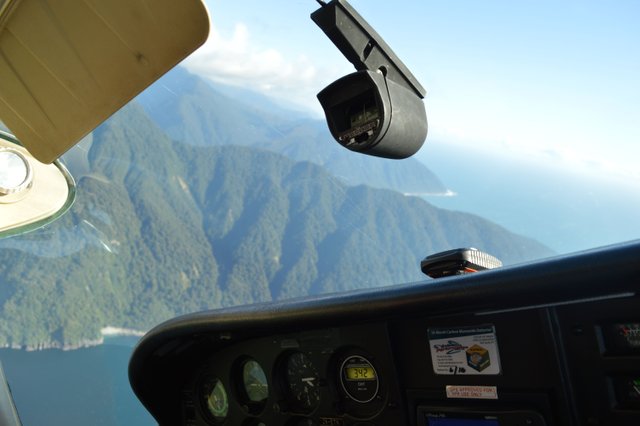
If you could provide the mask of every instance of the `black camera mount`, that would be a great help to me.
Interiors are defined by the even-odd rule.
[[[336,141],[350,150],[376,156],[398,159],[409,157],[419,150],[427,135],[427,119],[423,101],[426,91],[380,36],[357,12],[346,0],[334,0],[329,3],[320,2],[321,7],[311,15],[312,19],[354,66],[357,71],[342,78],[329,85],[318,94],[318,98],[325,112],[329,128]]]

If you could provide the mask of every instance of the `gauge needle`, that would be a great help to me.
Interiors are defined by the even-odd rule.
[[[307,377],[300,380],[304,383],[305,383],[310,386],[314,386],[315,377]]]

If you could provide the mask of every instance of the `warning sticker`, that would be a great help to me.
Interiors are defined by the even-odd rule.
[[[457,386],[447,385],[446,390],[447,398],[477,399],[498,399],[497,387],[493,386]]]
[[[495,327],[491,324],[478,326],[441,328],[428,328],[428,337],[433,368],[435,374],[442,375],[498,375],[501,371]]]

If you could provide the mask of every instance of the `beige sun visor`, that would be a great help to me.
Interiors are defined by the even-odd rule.
[[[4,0],[0,0],[0,118],[35,158],[44,163],[51,163],[121,107],[201,45],[208,38],[209,18],[201,0]]]

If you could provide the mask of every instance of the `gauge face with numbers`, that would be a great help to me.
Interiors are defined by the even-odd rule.
[[[367,358],[357,355],[353,355],[345,359],[341,365],[340,380],[347,397],[356,402],[364,404],[370,402],[378,395],[379,385],[379,379],[376,370],[372,364]]]
[[[227,417],[229,410],[229,401],[225,387],[219,379],[214,377],[209,377],[203,383],[201,392],[203,405],[205,408],[210,420],[213,420],[215,424],[222,423]]]
[[[317,369],[306,355],[300,352],[294,352],[287,357],[284,364],[284,379],[286,391],[288,395],[288,400],[294,409],[300,410],[304,412],[311,412],[317,407],[320,401],[319,376]]]

